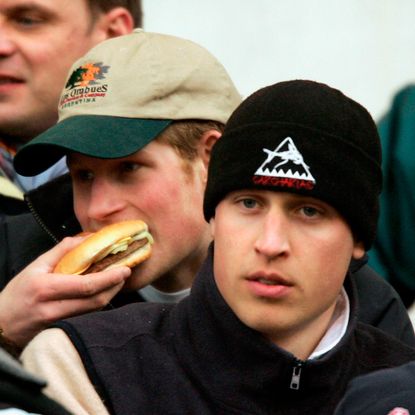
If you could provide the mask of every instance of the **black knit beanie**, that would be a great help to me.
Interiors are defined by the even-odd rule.
[[[382,185],[380,141],[375,123],[366,109],[339,91],[324,84],[305,80],[295,80],[275,84],[261,89],[250,96],[234,111],[227,124],[223,135],[213,147],[204,202],[204,214],[207,221],[214,216],[216,206],[230,191],[252,188],[296,193],[317,198],[333,206],[347,221],[356,237],[369,249],[375,236],[378,214],[378,199]]]

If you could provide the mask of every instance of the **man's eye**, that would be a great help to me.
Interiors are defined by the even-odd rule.
[[[245,208],[252,209],[256,207],[257,207],[257,201],[254,199],[249,198],[245,198],[245,199],[240,200],[240,202]]]
[[[302,212],[303,212],[305,216],[309,217],[313,217],[317,216],[320,212],[315,208],[310,206],[306,206],[302,208]]]
[[[137,170],[141,167],[140,166],[138,163],[132,162],[124,162],[122,166],[122,170],[125,172],[132,172]]]
[[[81,182],[85,182],[93,180],[93,173],[87,170],[80,170],[73,173],[72,174],[73,179],[78,181]]]
[[[15,18],[16,23],[22,26],[30,27],[38,24],[42,22],[42,19],[31,16],[26,16],[22,15]]]

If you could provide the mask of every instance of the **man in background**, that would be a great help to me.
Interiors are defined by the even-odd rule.
[[[71,64],[93,46],[107,38],[125,34],[142,25],[141,0],[2,0],[0,4],[0,219],[6,215],[22,213],[28,209],[23,201],[23,194],[45,182],[66,172],[66,166],[63,160],[46,171],[34,177],[26,178],[16,174],[12,164],[15,153],[22,145],[56,123],[58,99]]]

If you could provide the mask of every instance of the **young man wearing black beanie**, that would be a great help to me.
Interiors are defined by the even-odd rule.
[[[232,115],[221,138],[213,148],[204,203],[205,220],[210,221],[214,240],[207,259],[196,278],[189,296],[176,305],[134,304],[118,309],[68,319],[43,332],[32,341],[22,355],[25,365],[55,383],[51,395],[77,414],[97,413],[190,414],[331,414],[343,395],[348,381],[358,375],[415,360],[415,350],[373,327],[357,321],[358,309],[354,281],[348,270],[351,259],[360,259],[372,243],[378,212],[378,196],[381,190],[380,147],[375,124],[364,108],[335,89],[313,81],[289,81],[263,88],[246,99]]]

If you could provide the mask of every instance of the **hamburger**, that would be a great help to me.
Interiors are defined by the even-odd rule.
[[[148,258],[151,254],[153,239],[148,230],[147,224],[140,220],[129,220],[121,222],[114,223],[104,227],[98,231],[89,235],[86,239],[62,257],[54,269],[54,273],[72,274],[81,275],[106,270],[118,266],[123,266],[134,267]]]

